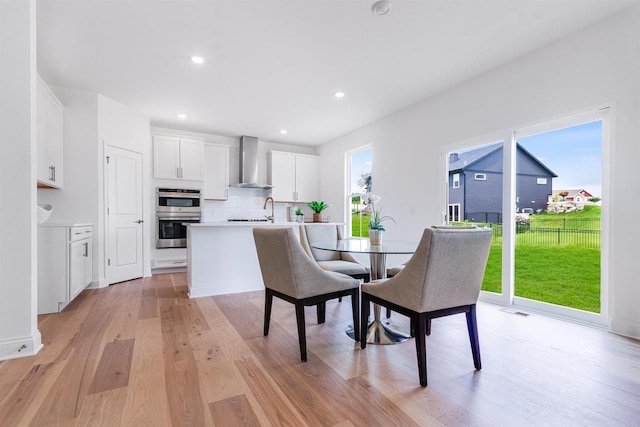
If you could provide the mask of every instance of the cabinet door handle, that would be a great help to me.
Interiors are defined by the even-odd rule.
[[[86,242],[84,243],[85,249],[84,257],[88,257],[88,242]]]
[[[49,178],[51,181],[55,181],[55,177],[54,176],[55,172],[54,171],[55,167],[53,166],[49,166],[49,172],[50,170]]]
[[[139,224],[140,224],[144,222],[142,219],[140,219],[136,221],[133,222]]]

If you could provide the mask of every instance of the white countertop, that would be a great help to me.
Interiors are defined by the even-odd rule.
[[[269,222],[232,222],[222,221],[220,222],[196,223],[184,223],[188,227],[198,228],[205,227],[291,227],[297,225],[302,225],[302,223],[292,222],[277,222],[273,223]],[[310,222],[308,223],[304,223],[304,225],[342,225],[342,223],[314,223]]]
[[[60,222],[44,222],[46,223],[41,223],[37,225],[40,227],[75,227],[90,226],[94,226],[94,224],[90,223],[82,223]]]

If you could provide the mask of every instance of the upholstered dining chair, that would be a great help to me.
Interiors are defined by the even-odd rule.
[[[411,334],[415,339],[420,385],[427,387],[426,338],[431,319],[465,312],[475,369],[481,369],[481,361],[476,318],[476,305],[484,275],[492,238],[492,232],[489,228],[434,227],[425,230],[416,251],[400,272],[392,278],[376,281],[361,286],[362,296],[361,325],[367,325],[370,301],[411,318]],[[360,344],[363,350],[366,346],[366,340],[362,339]],[[363,329],[360,334],[365,334],[367,329]]]
[[[304,252],[294,230],[287,228],[262,228],[256,227],[253,231],[254,239],[265,288],[264,336],[268,336],[273,298],[275,296],[295,305],[300,354],[302,362],[307,362],[305,319],[304,306],[317,306],[317,323],[325,323],[326,300],[347,296],[351,296],[353,322],[356,341],[359,341],[359,289],[360,281],[348,276],[323,270]]]
[[[361,279],[365,282],[369,282],[370,275],[369,268],[361,264],[352,256],[345,252],[339,252],[316,249],[310,246],[315,242],[326,241],[336,242],[344,237],[342,235],[341,227],[337,225],[319,225],[301,225],[300,233],[302,246],[309,256],[313,258],[322,269],[329,271],[345,274],[357,279]]]

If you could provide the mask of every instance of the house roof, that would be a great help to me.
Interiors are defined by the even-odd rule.
[[[449,160],[449,170],[452,171],[465,169],[494,152],[503,147],[501,142],[460,153],[451,153]],[[457,156],[457,160],[452,161],[453,156]]]
[[[552,196],[556,196],[563,192],[567,192],[568,194],[567,198],[568,197],[573,197],[578,194],[580,194],[584,196],[585,197],[594,197],[591,193],[586,190],[581,188],[582,189],[563,189],[553,190],[552,192]]]
[[[461,153],[451,153],[449,159],[449,170],[450,172],[467,169],[483,159],[497,151],[502,149],[504,143],[500,142]],[[553,177],[559,176],[551,170],[535,156],[519,144],[518,143],[516,148],[532,159],[537,163]],[[453,162],[452,160],[453,156],[458,156]]]

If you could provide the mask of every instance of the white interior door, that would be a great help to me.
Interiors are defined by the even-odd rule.
[[[142,196],[142,154],[114,147],[108,145],[107,154],[109,160],[107,165],[108,185],[107,191],[108,195],[107,218],[108,223],[107,262],[107,282],[111,284],[142,277],[143,273]]]

